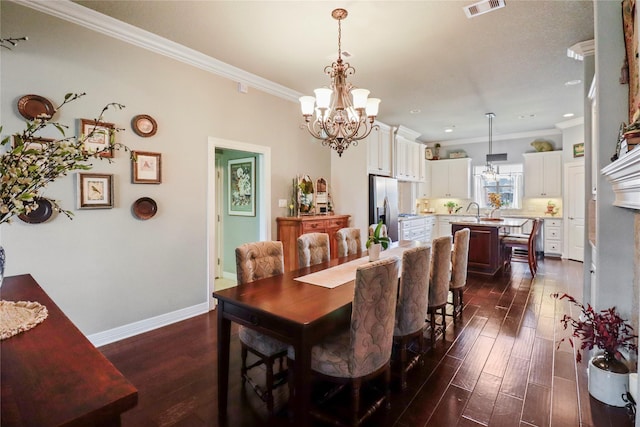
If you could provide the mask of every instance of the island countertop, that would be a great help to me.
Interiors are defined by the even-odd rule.
[[[526,218],[500,218],[498,221],[498,218],[485,218],[481,217],[478,221],[475,217],[469,218],[462,218],[459,220],[450,220],[451,225],[455,224],[467,226],[474,226],[493,227],[497,228],[506,227],[521,227],[530,219]]]

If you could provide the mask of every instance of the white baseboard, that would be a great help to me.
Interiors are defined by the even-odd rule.
[[[184,320],[202,314],[207,313],[209,309],[208,303],[203,303],[197,305],[136,322],[87,336],[89,340],[95,347],[99,347],[108,344],[146,332]]]

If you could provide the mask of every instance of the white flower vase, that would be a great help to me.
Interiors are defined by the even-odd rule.
[[[627,404],[621,396],[629,390],[629,376],[627,367],[621,362],[613,359],[613,371],[611,364],[607,362],[605,354],[599,354],[589,360],[588,371],[588,389],[590,394],[596,399],[606,404],[617,407],[623,407]],[[601,365],[607,365],[605,370]]]
[[[370,245],[368,249],[369,259],[371,261],[377,261],[380,257],[380,253],[382,248],[382,244],[376,243]]]

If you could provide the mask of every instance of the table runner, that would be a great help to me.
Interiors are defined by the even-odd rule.
[[[368,255],[334,267],[309,274],[295,279],[297,281],[324,287],[329,288],[334,288],[349,282],[355,280],[356,270],[359,266],[363,265],[369,262]],[[408,247],[396,247],[380,252],[380,259],[386,258],[392,256],[398,256],[402,261],[402,254]],[[401,264],[398,273],[399,275],[401,271]]]

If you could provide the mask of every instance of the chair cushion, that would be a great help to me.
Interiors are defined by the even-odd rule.
[[[252,329],[240,325],[238,334],[241,341],[246,345],[254,349],[265,356],[272,356],[287,350],[288,345],[278,340]]]
[[[315,371],[319,372],[325,375],[342,378],[347,378],[352,377],[349,370],[350,340],[350,329],[345,329],[339,333],[330,335],[321,343],[312,347],[311,368]],[[288,357],[295,361],[295,353],[292,346],[288,348]]]
[[[527,246],[528,244],[528,237],[523,238],[515,237],[509,235],[502,238],[502,242],[505,244],[522,245]]]

